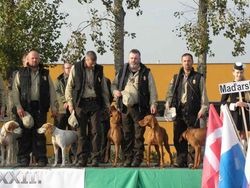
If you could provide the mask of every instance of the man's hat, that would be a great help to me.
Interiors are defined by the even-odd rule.
[[[234,69],[237,70],[244,70],[245,67],[243,63],[241,62],[236,62],[234,65]]]
[[[30,115],[31,114],[26,111],[25,112],[25,116],[23,117],[22,118],[22,122],[25,128],[29,128],[29,129],[33,127],[34,125],[34,120],[33,117]]]

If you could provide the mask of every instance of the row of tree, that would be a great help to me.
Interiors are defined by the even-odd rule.
[[[140,0],[103,0],[96,2],[103,5],[105,12],[94,7],[90,8],[91,20],[84,20],[73,33],[65,46],[59,40],[62,26],[67,24],[65,20],[68,14],[60,12],[59,9],[64,0],[54,0],[49,2],[45,0],[0,0],[0,71],[4,73],[17,68],[20,64],[22,55],[33,48],[40,52],[43,63],[51,64],[56,63],[61,56],[62,61],[74,62],[80,59],[84,55],[87,38],[85,32],[86,28],[91,27],[90,37],[94,44],[98,53],[103,54],[108,50],[113,51],[115,68],[116,72],[123,66],[124,60],[124,37],[127,36],[134,38],[136,35],[125,30],[124,22],[127,10],[134,10],[137,16],[143,15],[140,6]],[[192,7],[194,14],[194,18],[179,24],[175,29],[177,36],[185,39],[189,50],[195,53],[198,58],[198,70],[206,76],[206,60],[208,54],[213,55],[210,48],[211,40],[211,35],[218,35],[222,33],[224,37],[233,41],[234,45],[233,54],[235,56],[245,54],[244,44],[244,40],[250,32],[250,16],[248,11],[249,7],[249,0],[193,0],[198,7]],[[95,0],[78,0],[80,6],[87,4],[91,5]],[[173,13],[180,20],[186,16],[185,11]],[[108,32],[104,32],[104,28],[108,28]]]

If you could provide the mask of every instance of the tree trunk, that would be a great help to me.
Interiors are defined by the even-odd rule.
[[[198,67],[197,69],[199,73],[203,74],[204,77],[206,77],[206,72],[207,72],[206,68],[208,48],[209,38],[209,32],[207,20],[207,5],[208,1],[206,0],[199,0],[198,20],[199,33],[200,35],[199,42],[201,46],[200,45],[200,50],[198,56]]]
[[[123,0],[114,0],[114,10],[115,24],[114,39],[114,49],[113,53],[114,53],[115,72],[117,73],[123,67],[124,61],[124,26],[125,14],[126,14],[123,8]]]

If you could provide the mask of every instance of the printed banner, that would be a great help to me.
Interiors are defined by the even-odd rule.
[[[84,188],[85,169],[63,168],[54,168],[52,169],[1,169],[0,172],[0,188],[58,188],[56,187],[65,188],[78,188]]]
[[[244,81],[234,82],[219,84],[219,88],[220,94],[224,94],[233,93],[240,92],[249,91],[250,89],[250,80],[246,80]]]

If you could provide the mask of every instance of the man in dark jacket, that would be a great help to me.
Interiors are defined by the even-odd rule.
[[[18,155],[18,166],[29,166],[30,158],[31,151],[34,157],[35,156],[38,166],[46,166],[48,161],[47,162],[46,149],[46,138],[44,134],[38,134],[37,129],[41,127],[47,120],[47,113],[50,106],[51,108],[53,118],[57,115],[58,108],[58,104],[56,99],[56,95],[53,83],[49,75],[49,71],[45,69],[40,66],[40,54],[36,51],[32,51],[27,54],[28,67],[20,68],[15,77],[13,84],[13,99],[17,112],[16,120],[18,121],[22,129],[23,129],[22,134],[18,141],[19,148]],[[32,116],[34,120],[34,127],[30,128],[27,128],[23,126],[21,119],[26,115],[25,111],[29,112]]]
[[[191,156],[188,157],[188,145],[186,140],[178,141],[181,135],[188,127],[195,128],[199,128],[199,119],[204,117],[208,109],[208,102],[205,84],[204,77],[193,69],[193,57],[190,53],[186,53],[181,56],[182,67],[179,72],[179,74],[174,75],[174,76],[170,83],[166,99],[166,107],[167,111],[170,107],[176,107],[176,118],[174,122],[174,143],[177,153],[177,159],[175,165],[177,167],[186,167],[187,165],[191,168],[193,164],[193,160]]]
[[[79,154],[77,166],[82,167],[86,167],[88,159],[88,154],[91,147],[91,159],[92,163],[91,166],[95,167],[99,165],[100,153],[100,148],[101,130],[100,126],[101,116],[101,111],[105,108],[110,108],[109,97],[109,93],[105,78],[103,71],[103,66],[97,64],[97,57],[95,51],[88,51],[85,57],[82,61],[75,63],[71,70],[66,88],[65,95],[66,100],[68,104],[69,111],[71,112],[75,110],[77,119],[79,124],[79,129],[80,133],[79,144],[80,152]],[[89,146],[88,138],[89,134],[91,141]]]
[[[127,167],[139,167],[143,160],[144,144],[144,137],[145,127],[140,127],[137,122],[142,119],[143,119],[145,115],[152,114],[156,114],[157,108],[157,92],[154,79],[150,71],[145,65],[141,63],[141,55],[138,49],[132,49],[129,54],[129,58],[128,63],[126,63],[121,71],[116,75],[115,79],[112,84],[112,92],[117,101],[117,105],[119,109],[122,113],[122,123],[123,139],[122,148],[125,159],[124,166]]]

